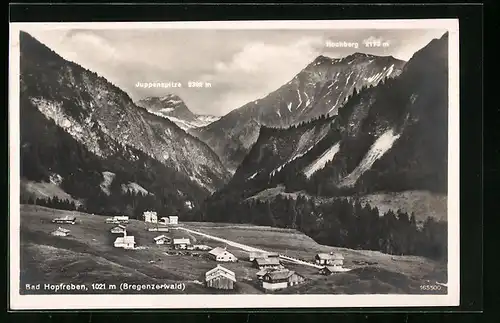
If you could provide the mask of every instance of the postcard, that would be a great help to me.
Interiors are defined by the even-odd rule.
[[[10,306],[12,310],[55,309],[124,309],[303,308],[459,306],[459,110],[458,19],[422,19],[412,20],[245,21],[62,23],[11,23],[9,76],[10,226]]]

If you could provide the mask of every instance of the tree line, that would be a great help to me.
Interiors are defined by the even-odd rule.
[[[354,249],[373,250],[395,255],[414,255],[428,257],[434,259],[447,259],[447,223],[434,220],[431,216],[421,223],[417,223],[415,215],[400,211],[395,212],[389,211],[381,215],[378,209],[361,203],[354,199],[339,198],[327,203],[319,204],[315,203],[313,199],[300,195],[293,197],[286,197],[279,195],[273,199],[266,201],[250,198],[241,203],[224,200],[212,204],[210,208],[205,209],[197,220],[220,222],[247,223],[284,228],[291,228],[299,230],[321,244]]]

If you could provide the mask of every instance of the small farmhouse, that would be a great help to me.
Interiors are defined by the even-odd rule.
[[[178,216],[169,216],[169,224],[173,225],[177,225],[178,223]]]
[[[342,266],[344,258],[341,254],[337,253],[320,253],[315,256],[315,260],[316,264],[323,265],[338,266]]]
[[[172,239],[164,235],[161,235],[156,237],[155,236],[154,240],[157,245],[170,244]]]
[[[121,234],[125,233],[126,229],[126,226],[119,224],[121,225],[119,225],[115,227],[110,230],[112,232],[110,233],[117,234]]]
[[[234,288],[236,281],[235,273],[228,269],[219,265],[216,266],[216,267],[210,270],[205,273],[205,282],[206,286],[210,288],[230,290]]]
[[[136,243],[135,240],[134,236],[125,236],[116,238],[114,243],[114,247],[128,249],[134,249]]]
[[[192,244],[190,242],[190,238],[179,238],[177,239],[173,239],[173,245],[175,249],[186,249],[188,245]]]
[[[53,223],[66,224],[75,224],[76,222],[76,217],[65,216],[65,217],[60,218],[56,218],[52,220]]]
[[[51,235],[56,236],[68,236],[70,232],[70,230],[59,227],[56,230],[51,233]]]
[[[158,221],[157,212],[151,211],[145,211],[143,214],[144,221],[146,222],[153,223],[157,223]]]
[[[305,281],[305,278],[301,275],[293,271],[287,270],[278,270],[276,271],[271,271],[264,274],[261,281],[262,283],[262,287],[266,290],[275,290],[282,289],[299,284]]]
[[[277,269],[281,268],[281,264],[279,258],[256,258],[254,261],[254,266],[260,270],[265,269],[274,268],[272,269]]]
[[[208,254],[210,258],[219,262],[235,262],[238,260],[237,259],[233,254],[229,252],[224,248],[216,247],[217,248],[212,249]]]

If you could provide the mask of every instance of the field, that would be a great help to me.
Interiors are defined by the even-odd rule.
[[[223,292],[206,289],[202,283],[205,272],[216,266],[216,262],[205,257],[204,252],[186,251],[178,255],[166,254],[170,247],[153,244],[153,238],[161,233],[147,231],[145,222],[133,220],[127,225],[127,235],[134,235],[139,249],[127,250],[112,247],[116,236],[111,233],[112,224],[105,224],[105,217],[75,212],[57,210],[31,205],[21,205],[21,267],[20,284],[22,293],[48,293],[43,291],[25,291],[25,284],[65,283],[82,284],[102,283],[118,285],[122,283],[144,284],[183,283],[185,290],[169,290],[168,293],[188,293],[192,294],[225,293],[251,294],[264,293],[258,285],[255,275],[258,270],[248,261],[248,252],[229,246],[225,246],[241,260],[236,263],[222,265],[235,272],[237,280],[235,291]],[[317,252],[337,251],[343,253],[345,267],[353,269],[349,272],[325,276],[319,275],[317,269],[298,264],[284,263],[286,267],[295,271],[306,277],[306,283],[286,289],[280,293],[446,293],[446,287],[442,286],[439,291],[421,291],[420,286],[447,282],[445,263],[440,263],[419,257],[392,256],[373,251],[344,249],[319,245],[308,237],[294,230],[248,225],[237,225],[213,223],[192,223],[180,223],[182,227],[254,247],[310,261]],[[221,246],[226,244],[178,229],[165,234],[171,237],[187,237],[194,243],[206,244],[212,247]],[[74,214],[77,218],[77,224],[58,225],[51,223],[52,218]],[[71,233],[66,237],[56,237],[49,234],[59,226],[70,229]],[[122,293],[118,290],[94,290],[93,293]]]

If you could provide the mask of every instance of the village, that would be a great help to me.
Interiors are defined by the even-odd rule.
[[[254,248],[245,250],[248,255],[245,259],[240,259],[228,250],[226,246],[222,247],[218,246],[214,247],[194,242],[187,236],[179,236],[178,233],[183,231],[177,215],[173,215],[159,218],[156,211],[147,211],[143,213],[144,229],[150,232],[157,232],[156,236],[152,238],[149,244],[138,246],[134,235],[128,234],[127,227],[130,221],[129,217],[120,215],[104,219],[105,224],[110,225],[109,232],[114,238],[113,247],[125,250],[139,250],[151,247],[160,247],[165,249],[164,254],[197,257],[201,257],[214,262],[213,268],[205,272],[203,284],[209,289],[226,290],[232,290],[236,288],[238,281],[235,272],[226,267],[230,263],[237,264],[241,261],[250,262],[255,272],[254,281],[262,291],[269,292],[283,290],[293,286],[305,283],[308,279],[297,270],[295,265],[293,270],[287,267],[287,263],[316,268],[318,275],[330,275],[351,270],[344,267],[344,256],[339,253],[316,253],[311,261],[293,258],[273,252],[259,250]],[[66,216],[65,217],[52,219],[52,223],[60,225],[51,234],[58,237],[66,237],[71,235],[71,230],[62,226],[79,224],[76,217]]]

